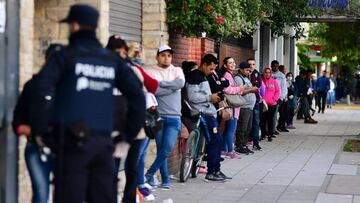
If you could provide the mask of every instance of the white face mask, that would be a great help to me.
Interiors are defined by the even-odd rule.
[[[294,78],[292,77],[287,77],[288,80],[292,80]]]

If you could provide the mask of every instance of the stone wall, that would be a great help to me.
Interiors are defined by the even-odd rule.
[[[143,0],[142,8],[143,10],[142,23],[143,21],[142,36],[142,44],[144,49],[145,55],[147,62],[145,66],[150,67],[156,64],[156,56],[157,50],[160,45],[169,43],[169,35],[167,31],[168,29],[166,23],[166,5],[165,0]]]
[[[20,0],[20,48],[19,55],[20,91],[27,80],[31,78],[33,73],[38,71],[44,63],[44,53],[50,43],[60,43],[67,44],[68,30],[66,25],[57,23],[59,20],[65,18],[71,5],[78,3],[84,3],[89,4],[97,8],[100,12],[100,16],[99,27],[97,31],[98,37],[103,44],[106,44],[109,34],[109,1],[101,0]],[[26,139],[21,138],[19,144],[19,193],[18,202],[31,202],[32,193],[30,180],[24,160],[24,150],[26,142]]]

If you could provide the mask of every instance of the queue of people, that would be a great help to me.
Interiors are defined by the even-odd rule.
[[[153,188],[172,189],[167,159],[177,140],[183,123],[191,132],[201,111],[207,126],[206,141],[207,166],[205,180],[219,182],[232,178],[221,172],[221,158],[237,159],[242,154],[248,155],[263,149],[260,145],[262,140],[273,141],[277,134],[295,129],[293,119],[296,113],[298,119],[304,119],[304,123],[317,124],[310,113],[312,98],[316,89],[320,113],[324,111],[327,96],[330,102],[335,102],[333,78],[327,79],[325,74],[314,83],[309,79],[307,71],[301,71],[296,78],[275,60],[271,62],[271,67],[265,66],[262,73],[257,70],[256,59],[250,58],[237,65],[234,57],[225,57],[220,67],[216,54],[210,53],[204,55],[199,65],[191,61],[184,61],[181,68],[172,64],[174,50],[168,45],[159,46],[156,56],[157,64],[149,69],[144,68],[146,62],[140,45],[136,43],[127,43],[119,34],[110,37],[107,45],[104,49],[96,38],[95,31],[99,16],[98,11],[90,6],[80,4],[72,6],[68,15],[62,22],[67,23],[71,34],[68,46],[51,45],[46,53],[46,62],[38,74],[26,84],[15,108],[13,126],[16,135],[27,135],[28,141],[25,152],[26,163],[31,177],[33,194],[32,203],[46,203],[49,197],[50,173],[54,173],[54,202],[59,203],[105,202],[114,203],[118,202],[118,193],[117,188],[119,167],[122,162],[125,166],[126,183],[121,202],[136,202],[138,197],[146,201],[154,201]],[[145,173],[145,162],[151,138],[156,141],[156,158]],[[155,175],[159,171],[161,175],[161,184],[155,180]]]

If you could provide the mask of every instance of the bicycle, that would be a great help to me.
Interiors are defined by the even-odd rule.
[[[191,174],[191,178],[196,178],[199,172],[200,167],[203,160],[205,156],[205,149],[206,141],[203,133],[206,133],[205,136],[209,137],[207,125],[205,120],[204,115],[200,109],[197,121],[195,127],[189,134],[189,136],[186,142],[185,148],[183,154],[180,165],[180,182],[186,182]],[[218,112],[226,108],[222,107],[217,110]],[[185,101],[190,110],[192,107]]]

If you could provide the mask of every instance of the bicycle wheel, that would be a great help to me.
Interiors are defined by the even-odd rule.
[[[195,154],[193,150],[195,150],[196,139],[198,132],[195,130],[190,133],[186,143],[185,150],[184,150],[180,165],[180,182],[186,182],[189,177],[192,167],[194,158],[194,154]]]
[[[205,155],[205,150],[206,142],[204,138],[204,137],[199,134],[200,137],[198,142],[199,146],[197,147],[198,149],[196,158],[193,161],[193,166],[191,172],[192,178],[196,178],[198,176],[199,170],[201,166],[203,159]]]

